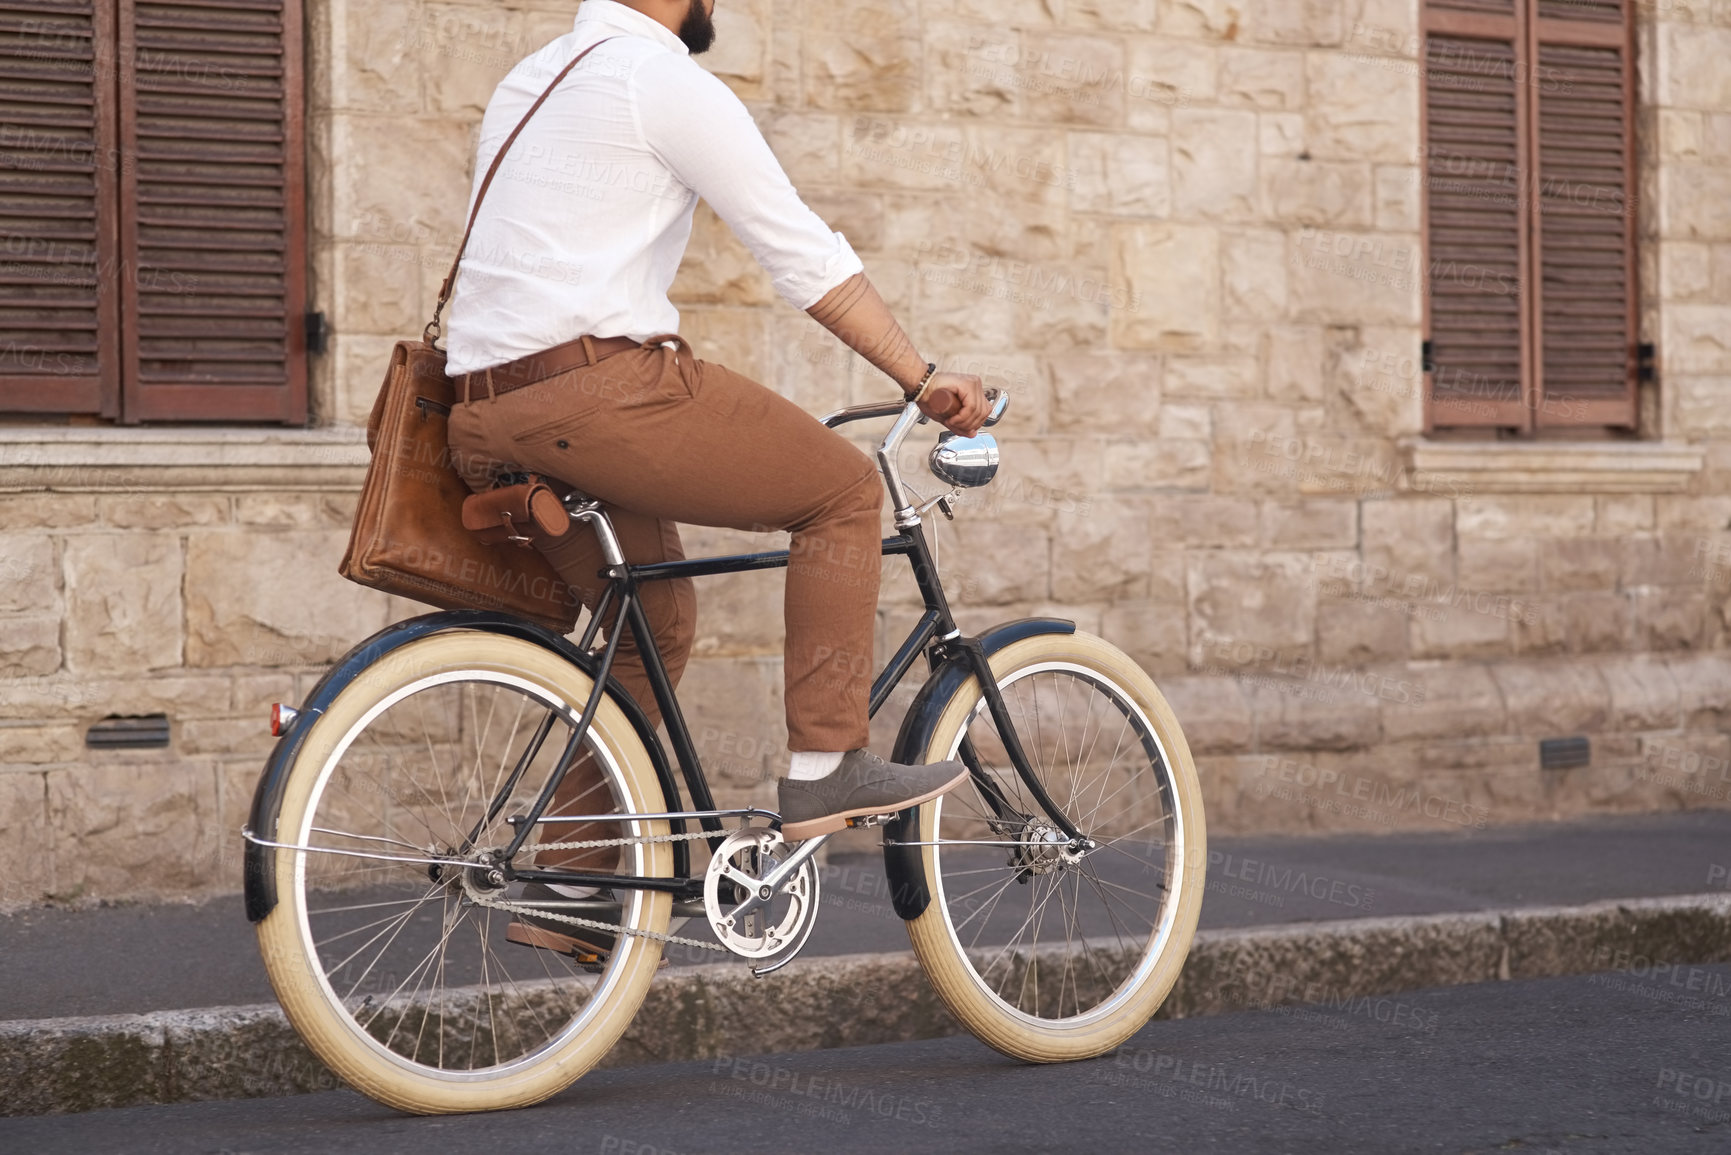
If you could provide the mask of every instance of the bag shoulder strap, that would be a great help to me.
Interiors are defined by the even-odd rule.
[[[424,331],[423,338],[429,345],[437,341],[441,331],[440,318],[454,288],[460,264],[486,194],[493,179],[511,147],[532,117],[548,99],[556,88],[587,55],[614,37],[608,37],[587,48],[562,68],[531,106],[505,140],[496,154],[478,189],[469,219],[448,273],[442,284],[432,319]]]

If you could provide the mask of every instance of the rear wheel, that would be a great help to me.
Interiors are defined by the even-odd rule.
[[[1203,894],[1206,842],[1200,791],[1191,756],[1176,719],[1150,678],[1124,653],[1090,634],[1040,635],[1006,645],[989,659],[1019,739],[1048,797],[1088,841],[1072,845],[1011,766],[976,679],[963,683],[944,708],[924,750],[927,761],[955,758],[969,738],[984,772],[985,785],[973,780],[919,809],[918,839],[931,899],[924,913],[907,924],[915,951],[946,1006],[983,1041],[1013,1057],[1041,1062],[1087,1059],[1119,1045],[1149,1020],[1175,983],[1193,937]]]
[[[257,929],[269,977],[288,1017],[312,1050],[352,1086],[385,1104],[421,1114],[526,1106],[567,1087],[606,1054],[632,1020],[660,960],[660,942],[625,932],[600,967],[506,940],[513,915],[496,903],[517,901],[519,888],[502,884],[499,853],[513,836],[506,818],[527,812],[560,758],[593,685],[588,675],[538,645],[493,634],[458,630],[405,644],[359,675],[313,723],[289,773],[277,824],[276,872],[279,903]],[[585,743],[600,771],[598,783],[565,812],[599,815],[666,809],[647,752],[619,706],[604,698]],[[575,904],[560,913],[605,916],[622,931],[666,932],[671,902],[667,894],[624,890],[620,904]],[[636,842],[620,847],[619,870],[645,876],[672,876],[669,844]],[[666,822],[587,823],[578,837],[590,839],[666,834]],[[568,838],[571,827],[554,825],[539,841]]]

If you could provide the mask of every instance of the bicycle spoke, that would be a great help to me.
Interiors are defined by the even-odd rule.
[[[946,883],[943,894],[949,929],[984,988],[1009,1007],[1042,1019],[1082,1017],[1128,982],[1168,908],[1173,818],[1169,772],[1138,705],[1114,686],[1087,671],[1051,669],[1007,677],[999,687],[1031,768],[1051,799],[1095,846],[1085,852],[1050,838],[1053,818],[1032,801],[1030,786],[1014,768],[997,764],[1005,748],[982,698],[968,716],[968,728],[984,769],[1010,804],[1028,817],[1028,823],[1009,824],[986,806],[977,786],[967,786],[944,799],[934,831],[922,837],[943,847],[935,860]],[[1020,878],[1028,888],[1028,903],[1006,900]]]
[[[356,1031],[410,1063],[439,1071],[482,1071],[518,1062],[544,1049],[567,1046],[589,1012],[577,962],[557,952],[505,942],[504,922],[515,919],[489,905],[495,900],[517,902],[516,892],[487,879],[493,863],[478,856],[497,848],[498,821],[518,783],[538,792],[548,780],[566,743],[548,744],[544,731],[583,704],[557,701],[480,671],[428,682],[365,717],[325,771],[312,803],[297,881],[315,964]],[[594,759],[574,797],[561,797],[559,810],[593,817],[595,826],[607,826],[619,808],[619,758],[590,735],[583,750]],[[609,837],[621,831],[586,832],[581,826],[548,839]]]
[[[994,958],[1002,957],[1015,946],[1022,933],[1038,916],[1050,899],[1054,888],[1049,888],[1036,904],[1035,896],[1036,886],[1030,886],[1030,909],[1029,914]],[[993,964],[988,964],[987,973],[991,970]],[[1003,992],[999,989],[1000,997]]]
[[[346,997],[352,997],[359,986],[369,975],[372,969],[415,914],[433,894],[439,893],[438,888],[431,888],[416,906],[402,913],[384,946],[351,987]],[[386,932],[382,930],[335,966],[328,968],[328,974],[337,974],[344,970],[351,961]]]

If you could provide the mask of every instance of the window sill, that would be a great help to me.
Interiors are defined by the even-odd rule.
[[[364,430],[350,426],[321,430],[282,430],[259,428],[176,428],[30,427],[0,428],[0,491],[123,492],[158,491],[355,491],[361,485],[369,459]]]
[[[1705,450],[1698,446],[1659,442],[1587,443],[1432,442],[1418,438],[1401,442],[1415,489],[1445,493],[1450,486],[1467,493],[1669,493],[1683,491],[1704,466]]]

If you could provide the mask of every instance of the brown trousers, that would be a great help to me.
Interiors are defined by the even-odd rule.
[[[682,340],[676,348],[649,343],[519,389],[455,406],[448,430],[457,465],[473,488],[486,488],[494,471],[509,465],[559,478],[606,505],[628,562],[643,564],[683,558],[676,521],[759,532],[792,531],[786,589],[785,706],[791,751],[843,751],[867,745],[873,630],[881,565],[879,538],[883,490],[873,463],[838,434],[775,392],[717,364],[696,360]],[[677,682],[689,658],[695,631],[695,597],[690,579],[643,583],[643,606],[668,673]],[[605,585],[598,539],[587,526],[573,526],[573,532],[543,552],[591,610]],[[615,675],[656,721],[660,715],[632,637],[622,637]]]

